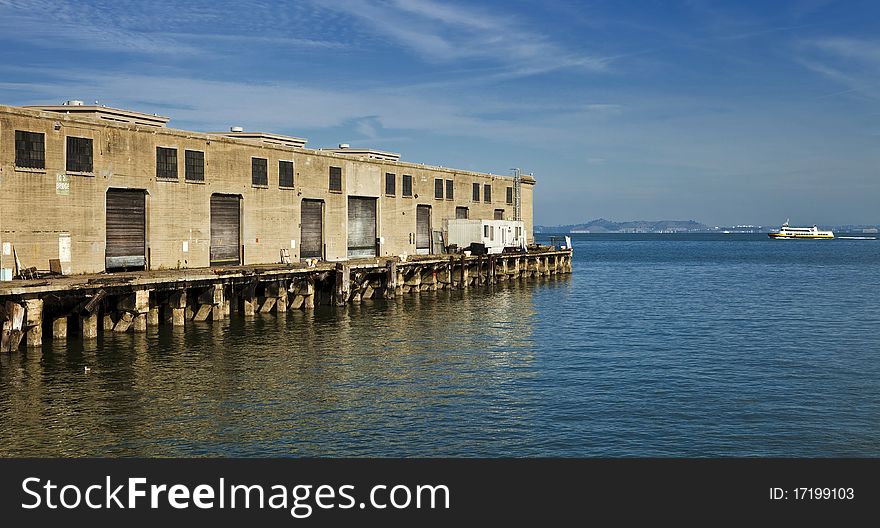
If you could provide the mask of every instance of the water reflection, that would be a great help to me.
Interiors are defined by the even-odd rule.
[[[47,343],[42,350],[0,356],[0,456],[171,456],[326,455],[367,456],[496,455],[519,442],[521,434],[534,428],[538,395],[527,383],[536,376],[535,358],[533,289],[545,287],[536,283],[509,283],[486,289],[404,295],[392,301],[372,300],[345,308],[322,306],[312,311],[294,311],[245,319],[237,315],[215,323],[193,323],[184,330],[165,325],[142,334],[103,334],[91,342]]]

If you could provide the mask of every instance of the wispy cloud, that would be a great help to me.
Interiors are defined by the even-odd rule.
[[[845,95],[857,95],[874,99],[880,99],[880,40],[830,37],[808,40],[804,40],[799,43],[799,48],[802,54],[798,60],[806,68],[832,81],[846,86],[846,90],[839,90],[822,97]]]
[[[528,76],[561,69],[588,71],[602,71],[607,69],[609,58],[575,52],[565,48],[546,35],[531,29],[526,21],[510,15],[506,16],[494,10],[490,12],[467,4],[440,3],[429,0],[339,0],[330,4],[323,4],[326,8],[342,12],[366,24],[376,32],[411,51],[423,60],[439,63],[478,61],[506,66],[498,75],[517,76]]]

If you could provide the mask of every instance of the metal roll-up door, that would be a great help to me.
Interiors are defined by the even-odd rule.
[[[430,253],[431,243],[431,207],[427,205],[418,205],[416,217],[416,248],[418,253],[426,254]]]
[[[136,190],[108,189],[106,197],[106,235],[105,266],[107,270],[120,269],[145,269],[146,263],[146,217],[145,190]]]
[[[365,257],[376,256],[376,198],[348,197],[348,257]]]
[[[211,198],[211,226],[210,265],[237,265],[241,264],[240,255],[241,248],[240,229],[240,197],[235,195],[223,195],[213,194]]]
[[[301,204],[301,227],[300,258],[323,258],[323,201],[317,200],[308,200],[304,199]]]

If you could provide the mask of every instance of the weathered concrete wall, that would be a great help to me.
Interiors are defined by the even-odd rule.
[[[468,207],[470,218],[493,218],[495,209],[505,209],[504,218],[512,218],[514,205],[506,203],[506,187],[514,185],[510,177],[349,156],[188,131],[104,121],[46,111],[0,106],[0,243],[11,242],[23,266],[48,269],[48,259],[65,258],[63,247],[70,241],[70,260],[61,264],[69,273],[92,273],[104,271],[106,192],[112,188],[144,189],[147,194],[147,241],[151,269],[209,267],[210,229],[210,198],[213,193],[240,195],[242,207],[241,234],[245,264],[279,263],[281,248],[289,249],[292,260],[299,259],[300,207],[303,199],[317,199],[325,201],[324,238],[328,260],[347,258],[347,196],[377,197],[377,236],[385,238],[378,255],[415,254],[416,204],[430,205],[432,229],[441,230],[444,218],[454,218],[456,206]],[[15,130],[45,133],[46,169],[24,169],[15,166]],[[66,138],[71,136],[92,138],[94,169],[90,175],[65,171]],[[156,178],[156,147],[177,148],[178,179],[169,181]],[[185,149],[205,152],[205,182],[194,182],[185,180]],[[268,186],[252,186],[251,157],[268,159]],[[294,162],[294,189],[279,188],[278,173],[279,160]],[[522,185],[523,219],[531,240],[532,184]],[[454,180],[454,199],[434,199],[434,178]],[[492,203],[472,202],[471,184],[492,184]],[[329,167],[342,167],[343,185],[342,192],[329,191]],[[396,195],[385,196],[385,173],[396,174]],[[413,176],[413,197],[402,197],[402,175]],[[0,253],[0,268],[13,268],[12,255]]]

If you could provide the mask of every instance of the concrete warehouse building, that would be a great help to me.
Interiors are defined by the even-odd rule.
[[[329,260],[437,252],[434,232],[442,230],[443,220],[456,218],[513,220],[519,188],[519,212],[528,240],[532,241],[534,179],[525,175],[516,186],[513,177],[479,173],[401,162],[397,154],[342,145],[335,149],[306,149],[304,139],[232,128],[230,132],[204,133],[166,128],[169,118],[71,101],[59,106],[12,107],[0,105],[0,265],[7,277],[17,258],[21,266],[48,270],[53,259],[66,275],[121,270],[191,268],[224,265],[280,263],[285,249],[292,261],[309,258]]]

